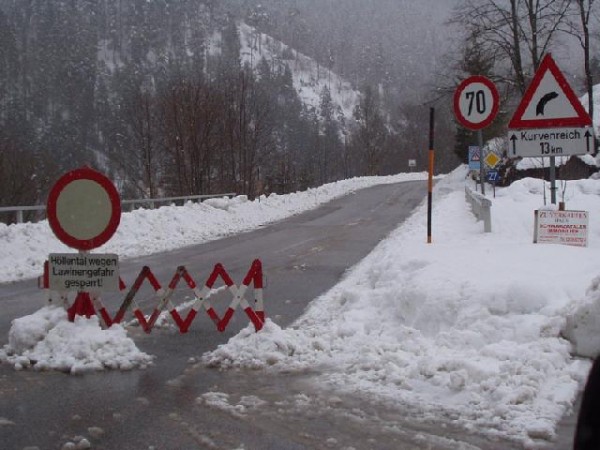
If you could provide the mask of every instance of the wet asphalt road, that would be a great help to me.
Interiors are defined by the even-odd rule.
[[[147,335],[136,327],[130,328],[130,335],[142,350],[156,356],[155,364],[147,369],[128,372],[105,372],[74,376],[53,372],[15,371],[8,365],[0,365],[0,448],[8,450],[35,449],[61,449],[68,442],[78,442],[84,436],[94,449],[138,450],[227,449],[383,449],[507,449],[520,447],[453,428],[451,424],[422,419],[418,411],[387,409],[356,397],[344,397],[320,390],[311,383],[312,373],[271,375],[250,371],[219,371],[197,363],[203,353],[226,341],[249,322],[238,309],[227,331],[219,333],[205,315],[199,315],[188,333],[183,335],[172,329],[158,329]],[[260,257],[267,279],[265,302],[267,315],[284,327],[300,316],[310,301],[333,286],[349,268],[361,259],[423,200],[427,189],[424,182],[410,182],[366,189],[334,201],[320,208],[252,232],[168,253],[127,260],[121,263],[121,275],[129,285],[143,265],[148,265],[163,285],[167,284],[177,266],[184,265],[199,283],[203,282],[217,262],[222,263],[238,284],[254,259]],[[11,319],[36,311],[44,302],[34,280],[0,285],[0,345],[6,344]],[[209,405],[203,395],[209,392],[223,392],[221,406]],[[121,298],[106,298],[105,303],[112,312],[117,308]],[[182,289],[175,302],[189,299],[189,291]],[[147,313],[154,305],[149,299],[140,303]],[[227,305],[231,297],[225,297],[216,304]],[[242,404],[244,408],[226,406]]]

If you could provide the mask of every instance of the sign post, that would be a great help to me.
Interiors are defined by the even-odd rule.
[[[480,160],[484,160],[484,156],[482,129],[490,125],[497,114],[499,107],[499,95],[495,86],[492,81],[485,77],[476,75],[463,80],[457,88],[454,95],[454,110],[456,117],[461,124],[466,128],[477,131],[477,143],[480,149]],[[480,163],[480,180],[482,192],[485,196],[485,172],[484,165]]]
[[[121,206],[118,192],[110,180],[102,174],[88,167],[84,167],[67,173],[58,180],[50,191],[47,204],[47,214],[49,225],[54,233],[65,245],[79,250],[79,254],[53,254],[49,255],[48,274],[50,288],[63,292],[68,291],[77,291],[77,296],[69,311],[69,320],[73,321],[76,314],[88,317],[95,314],[89,291],[118,290],[119,281],[118,256],[113,254],[89,254],[90,250],[99,247],[108,241],[115,233],[120,222]]]
[[[429,132],[429,154],[428,177],[428,186],[427,231],[427,242],[428,244],[432,243],[432,199],[433,183],[434,161],[434,149],[435,115],[435,109],[430,107]]]
[[[594,152],[594,135],[591,128],[592,121],[549,53],[543,59],[509,124],[509,154],[513,157],[550,157],[551,202],[556,205],[556,189],[555,156],[590,154]]]

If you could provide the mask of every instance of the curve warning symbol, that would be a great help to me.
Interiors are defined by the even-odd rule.
[[[556,92],[552,91],[544,95],[543,96],[538,102],[536,106],[536,116],[542,115],[543,117],[546,104],[552,100],[557,98],[560,95]]]

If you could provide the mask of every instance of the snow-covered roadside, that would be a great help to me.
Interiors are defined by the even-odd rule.
[[[122,214],[121,222],[115,236],[106,244],[93,252],[117,253],[121,258],[141,256],[205,242],[256,228],[317,207],[322,204],[359,189],[380,184],[389,184],[404,181],[427,179],[426,173],[412,173],[383,177],[362,177],[330,183],[316,188],[286,195],[271,194],[249,202],[245,195],[230,199],[213,199],[198,203],[189,203],[182,207],[165,206],[155,210],[139,209]],[[42,222],[6,225],[0,222],[0,283],[41,276],[43,263],[49,253],[73,252],[55,238],[46,220]]]
[[[364,393],[369,399],[391,405],[410,405],[423,411],[423,419],[444,416],[465,428],[516,439],[526,444],[536,439],[552,439],[557,421],[572,405],[590,367],[589,360],[576,358],[572,354],[595,355],[600,348],[596,334],[600,304],[600,217],[600,180],[569,181],[565,195],[568,209],[590,210],[589,248],[532,244],[533,213],[542,203],[543,181],[528,178],[498,191],[492,207],[493,233],[486,234],[470,212],[464,197],[465,168],[458,169],[437,184],[434,192],[433,245],[425,244],[426,213],[424,204],[326,295],[314,300],[306,314],[285,331],[269,319],[259,334],[249,327],[203,358],[206,364],[223,368],[239,367],[278,371],[318,370],[317,382],[328,389]],[[304,193],[263,198],[254,202],[219,199],[203,204],[124,214],[120,241],[112,245],[149,251],[168,243],[151,244],[159,235],[167,242],[176,228],[181,226],[181,242],[204,239],[195,230],[200,222],[216,236],[241,231],[312,207],[359,187],[357,180],[347,180]],[[84,344],[69,344],[54,357],[46,338],[54,334],[62,335],[63,322],[55,323],[52,310],[42,310],[20,324],[33,323],[42,338],[20,344],[11,338],[1,357],[19,368],[36,361],[43,368],[77,371],[113,367],[128,368],[150,364],[149,356],[124,350],[124,366],[112,359],[92,362]],[[79,319],[72,327],[90,326],[90,336],[100,329],[96,321]],[[64,361],[75,354],[82,356],[65,366]],[[395,183],[403,177],[378,179]],[[164,227],[153,231],[147,222]],[[28,241],[22,234],[15,242]],[[31,224],[19,226],[30,231]]]
[[[465,168],[461,168],[437,184],[435,193],[433,245],[425,244],[425,205],[352,270],[342,282],[314,302],[304,316],[286,331],[269,321],[261,333],[255,334],[249,328],[204,357],[206,364],[223,368],[240,367],[271,370],[296,371],[319,369],[317,381],[330,390],[361,392],[372,400],[394,405],[411,405],[423,410],[425,417],[442,414],[466,428],[521,440],[525,443],[554,437],[556,423],[571,407],[589,369],[590,361],[571,356],[576,349],[560,335],[578,333],[578,349],[597,353],[599,349],[592,310],[600,308],[597,276],[600,271],[600,194],[600,182],[588,179],[567,184],[567,209],[590,210],[589,248],[532,244],[533,213],[542,203],[542,180],[525,179],[497,192],[493,205],[493,233],[485,234],[472,216],[464,199]]]
[[[287,195],[270,195],[251,202],[245,197],[211,199],[199,204],[189,203],[182,207],[170,206],[152,210],[139,210],[123,214],[120,226],[114,238],[97,251],[114,252],[123,257],[133,257],[186,246],[249,230],[308,210],[358,189],[380,184],[426,179],[424,172],[384,177],[364,177],[332,183],[313,189]],[[68,322],[64,309],[57,307],[44,307],[33,314],[14,320],[8,338],[8,343],[0,351],[0,362],[10,363],[18,370],[31,367],[36,370],[59,370],[75,374],[94,370],[143,368],[152,362],[152,357],[138,350],[122,326],[116,324],[108,330],[102,330],[96,316],[89,319],[78,317],[74,323]],[[0,283],[39,275],[48,253],[70,251],[54,237],[46,221],[34,224],[0,225]]]

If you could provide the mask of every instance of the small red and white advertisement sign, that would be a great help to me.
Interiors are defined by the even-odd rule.
[[[588,243],[589,215],[588,211],[566,211],[544,210],[535,210],[534,238],[534,243],[549,243],[585,247],[589,244]]]

